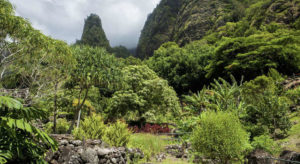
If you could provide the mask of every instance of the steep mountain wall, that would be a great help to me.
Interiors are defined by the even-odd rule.
[[[227,22],[237,22],[241,20],[249,24],[249,26],[260,28],[261,25],[268,24],[275,22],[295,27],[300,26],[298,19],[300,14],[299,0],[162,0],[160,4],[154,9],[153,13],[149,15],[141,34],[137,50],[137,56],[141,58],[147,58],[153,55],[154,51],[159,48],[162,43],[170,41],[176,41],[181,47],[192,41],[201,39],[209,33],[216,31],[220,27],[226,25]]]

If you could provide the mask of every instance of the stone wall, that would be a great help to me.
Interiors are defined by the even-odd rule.
[[[123,147],[115,148],[117,147],[111,147],[106,143],[100,140],[88,140],[84,141],[76,140],[70,135],[63,134],[59,135],[50,135],[58,141],[59,145],[58,151],[54,152],[50,151],[46,154],[46,161],[51,164],[124,164],[128,163],[128,160],[134,160],[134,158],[144,158],[144,155],[142,151],[138,149],[131,149]]]
[[[58,151],[54,152],[48,152],[46,156],[46,161],[51,164],[126,164],[127,162],[126,153],[126,149],[121,147],[122,148],[108,148],[108,145],[103,142],[100,140],[88,140],[85,142],[83,142],[79,140],[66,140],[64,139],[59,141],[59,146]]]

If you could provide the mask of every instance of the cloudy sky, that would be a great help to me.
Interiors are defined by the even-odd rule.
[[[135,47],[138,41],[139,36],[145,22],[148,14],[152,12],[160,0],[10,0],[14,5],[16,9],[16,14],[28,19],[34,27],[42,31],[44,34],[52,36],[54,38],[63,40],[69,43],[74,43],[76,39],[80,39],[83,29],[84,19],[91,13],[95,13],[99,15],[102,20],[102,24],[108,38],[112,46],[123,45],[129,48]]]

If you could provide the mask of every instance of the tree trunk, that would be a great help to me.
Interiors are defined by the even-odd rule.
[[[77,123],[77,127],[79,127],[80,121],[81,110],[83,106],[88,95],[89,88],[87,85],[86,90],[86,92],[83,99],[82,103],[80,103],[82,91],[83,91],[83,88],[81,89],[80,90],[78,102],[76,113],[74,116],[73,120],[69,129],[68,131],[69,135],[73,129],[74,125],[75,125],[76,119],[80,118],[79,119]]]
[[[58,85],[58,81],[56,81],[55,86],[54,101],[54,112],[53,127],[53,133],[56,134],[56,130],[57,122],[56,118],[57,116],[57,95]]]
[[[74,119],[72,121],[70,128],[69,128],[67,133],[70,134],[71,134],[71,130],[72,131],[75,124],[76,119],[78,115],[78,111],[76,110],[74,115]]]
[[[77,128],[79,128],[80,121],[81,113],[81,108],[79,111],[77,122]]]
[[[78,117],[79,107],[80,106],[79,103],[80,105],[81,96],[83,89],[84,88],[80,88],[79,96],[78,101],[77,107],[75,112],[74,117],[71,124],[70,128],[68,130],[68,134],[70,134],[73,129],[74,126],[76,121],[77,115]]]
[[[273,125],[274,127],[273,138],[275,141],[276,135],[276,121],[274,116],[273,118]]]
[[[86,90],[86,92],[83,100],[80,106],[79,105],[79,110],[78,108],[79,112],[78,117],[77,128],[79,128],[80,121],[81,111],[82,108],[88,95],[89,88],[88,90],[89,87],[87,87]],[[80,100],[79,103],[77,104],[80,104]]]

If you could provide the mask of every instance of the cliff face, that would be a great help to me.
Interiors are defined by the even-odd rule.
[[[158,6],[154,9],[153,13],[149,15],[142,31],[141,34],[137,49],[137,56],[141,58],[143,58],[150,57],[153,53],[161,44],[170,40],[171,40],[172,36],[172,32],[177,20],[177,15],[181,6],[181,4],[183,0],[162,0]]]
[[[275,22],[284,25],[289,28],[293,28],[300,29],[300,0],[269,0],[267,1],[263,1],[254,5],[250,6],[248,13],[248,14],[245,18],[245,20],[249,21],[250,25],[253,26],[258,27],[265,24],[269,24],[273,22]]]
[[[195,0],[189,1],[187,0],[181,8],[177,18],[176,24],[174,28],[172,39],[180,45],[182,46],[194,40],[198,40],[202,38],[208,31],[217,29],[217,28],[226,24],[226,22],[235,22],[239,20],[244,14],[242,10],[245,8],[245,4],[238,1],[214,0]]]
[[[147,58],[153,55],[154,51],[159,48],[162,43],[169,41],[176,41],[181,47],[188,43],[195,40],[199,40],[204,37],[207,33],[216,31],[219,27],[223,26],[228,22],[237,22],[241,20],[246,21],[251,26],[259,27],[264,24],[268,24],[272,22],[276,22],[282,24],[287,24],[290,26],[300,26],[300,24],[298,20],[300,11],[299,7],[300,1],[298,0],[162,0],[160,4],[156,7],[151,15],[149,15],[141,34],[137,50],[137,56],[141,58]]]
[[[162,0],[160,4],[154,9],[153,13],[149,15],[141,34],[137,50],[138,57],[145,58],[152,56],[153,52],[163,43],[169,41],[175,41],[181,45],[191,41],[201,39],[205,35],[207,31],[217,27],[225,24],[229,20],[227,17],[228,13],[231,13],[230,8],[225,8],[228,7],[229,2],[225,2],[220,0]]]

